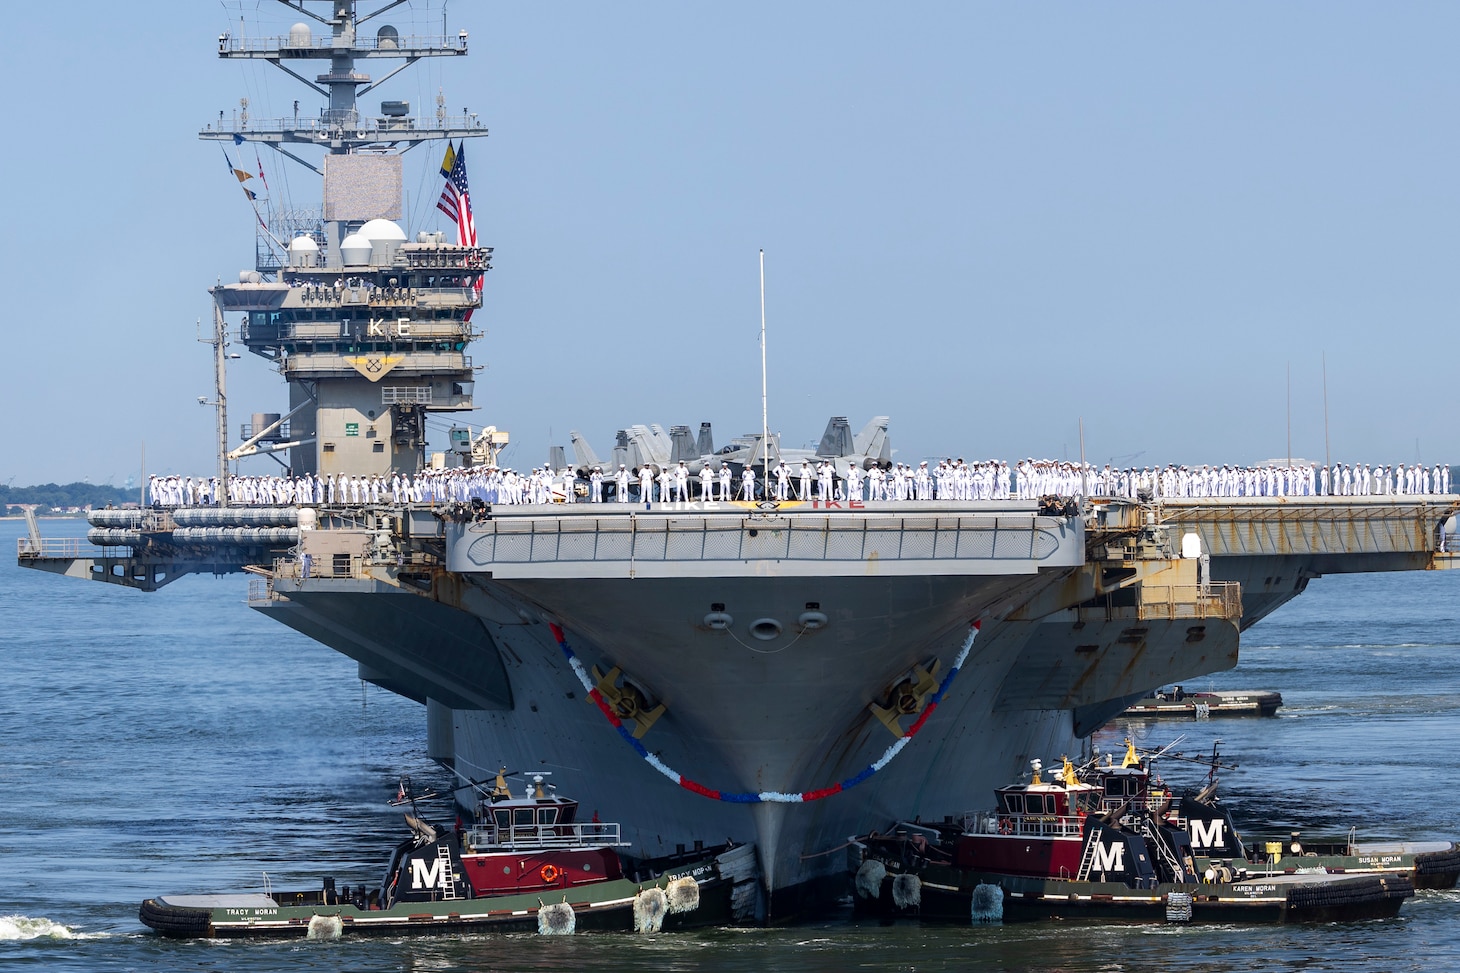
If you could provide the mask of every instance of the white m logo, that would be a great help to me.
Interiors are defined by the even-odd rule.
[[[1094,846],[1091,867],[1091,872],[1124,872],[1123,856],[1125,848],[1124,844],[1105,845],[1097,842]]]
[[[411,888],[416,889],[445,887],[449,876],[445,862],[439,859],[432,860],[412,859],[411,864]]]
[[[1192,819],[1188,821],[1188,827],[1194,848],[1211,848],[1225,845],[1225,840],[1223,836],[1224,821],[1217,819],[1206,821]]]

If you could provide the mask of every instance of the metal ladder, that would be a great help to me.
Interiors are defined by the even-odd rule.
[[[442,900],[454,900],[458,899],[455,876],[453,868],[450,848],[445,843],[438,847],[438,861],[442,869],[442,887],[441,896]]]
[[[1086,833],[1085,845],[1076,875],[1076,881],[1088,881],[1097,842],[1092,834]]]
[[[1148,816],[1142,815],[1140,819],[1140,830],[1142,835],[1171,872],[1176,882],[1191,881],[1185,867],[1177,858],[1164,837]]]

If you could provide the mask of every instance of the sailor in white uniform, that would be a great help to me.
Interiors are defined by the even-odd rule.
[[[688,488],[689,472],[685,463],[682,459],[674,471],[674,483],[679,503],[689,501],[689,493]]]

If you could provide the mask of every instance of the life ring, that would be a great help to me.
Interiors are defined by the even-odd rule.
[[[547,864],[542,867],[540,871],[540,877],[546,883],[550,884],[555,882],[561,875],[561,871],[555,866],[551,864]]]
[[[998,827],[999,834],[1007,835],[1012,833],[1012,822],[1008,819],[1004,818],[999,820]]]

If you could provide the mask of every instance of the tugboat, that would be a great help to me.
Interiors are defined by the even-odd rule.
[[[1167,822],[1185,831],[1197,860],[1218,876],[1240,870],[1257,877],[1325,872],[1344,875],[1397,874],[1407,877],[1417,889],[1444,890],[1454,888],[1460,878],[1460,845],[1452,841],[1412,841],[1358,842],[1356,827],[1340,840],[1318,841],[1304,840],[1301,831],[1292,831],[1284,839],[1264,838],[1245,842],[1229,812],[1216,795],[1219,741],[1215,741],[1210,757],[1190,758],[1211,767],[1207,784],[1196,794],[1174,798],[1165,816]]]
[[[923,919],[977,922],[1081,918],[1183,922],[1265,922],[1344,921],[1394,916],[1415,887],[1406,875],[1393,873],[1353,876],[1324,873],[1253,874],[1241,866],[1220,872],[1195,852],[1187,832],[1169,821],[1174,798],[1129,743],[1124,761],[1087,766],[1081,774],[1067,758],[1055,781],[1043,781],[1041,761],[1032,761],[1032,780],[996,789],[997,807],[936,826],[900,823],[887,835],[872,834],[861,840],[865,855],[855,877],[858,907],[885,915],[916,915]]]
[[[282,937],[335,938],[345,935],[535,930],[543,934],[571,934],[579,929],[651,931],[732,922],[732,892],[754,878],[754,848],[747,845],[696,846],[662,858],[647,860],[625,857],[619,824],[577,821],[578,802],[549,793],[541,775],[535,775],[522,796],[513,797],[504,769],[479,805],[472,828],[442,828],[422,820],[415,802],[437,795],[412,796],[403,780],[395,804],[410,802],[412,812],[404,815],[411,834],[394,849],[379,887],[338,888],[330,877],[318,888],[301,891],[159,896],[143,901],[139,916],[144,925],[166,936],[182,938]]]
[[[1170,690],[1161,689],[1151,696],[1140,699],[1120,714],[1125,717],[1185,717],[1202,718],[1233,715],[1254,716],[1273,716],[1283,703],[1281,693],[1274,691],[1219,691],[1190,693],[1178,684]]]

